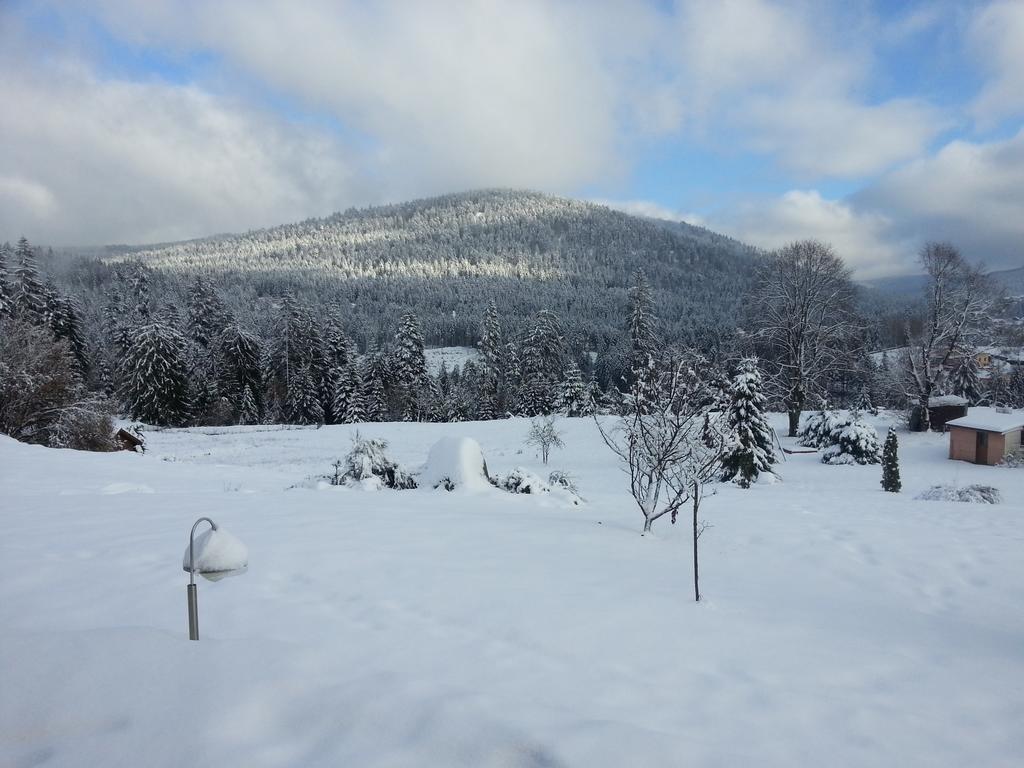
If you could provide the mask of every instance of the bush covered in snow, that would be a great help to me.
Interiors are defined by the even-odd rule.
[[[481,447],[477,441],[470,438],[460,437],[444,437],[431,447],[426,464],[419,476],[420,485],[433,488],[443,487],[447,490],[458,488],[482,490],[491,488],[486,464]]]
[[[387,442],[381,439],[363,438],[357,430],[352,440],[352,447],[345,459],[335,463],[335,471],[330,480],[332,485],[359,485],[365,487],[385,487],[395,489],[410,489],[418,487],[415,478],[386,454]]]
[[[546,482],[538,475],[521,467],[517,467],[507,474],[495,478],[492,483],[497,487],[511,493],[537,495],[549,495],[560,499],[573,505],[578,505],[582,500],[578,495],[576,487],[571,477],[564,473],[559,471],[552,472]]]
[[[992,504],[998,504],[1002,502],[1001,492],[996,488],[978,484],[974,484],[966,486],[959,486],[941,484],[933,486],[920,494],[915,498],[922,500],[947,501]]]
[[[829,436],[828,444],[822,456],[822,463],[835,465],[852,464],[878,464],[880,460],[881,447],[877,431],[862,420],[859,414],[852,414],[847,419],[834,421]]]
[[[497,487],[512,493],[523,494],[537,494],[550,492],[551,488],[537,475],[524,468],[517,467],[505,475],[496,478]]]
[[[809,414],[805,418],[802,426],[798,433],[798,444],[805,447],[820,448],[828,446],[830,442],[830,436],[833,428],[839,421],[838,413],[824,408],[820,410]]]

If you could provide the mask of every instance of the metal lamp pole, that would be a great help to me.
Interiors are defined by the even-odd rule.
[[[201,517],[194,524],[191,530],[189,549],[189,563],[190,581],[187,588],[189,635],[190,640],[199,641],[197,589],[194,579],[195,572],[194,555],[194,535],[199,524],[205,521],[209,523],[212,530],[216,531],[218,527],[214,521],[207,517]]]

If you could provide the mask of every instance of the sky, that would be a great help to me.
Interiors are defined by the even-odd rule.
[[[862,0],[553,1],[369,0],[0,0],[0,237],[57,245],[161,242],[288,223],[347,209],[486,187],[525,188],[601,202],[627,211],[699,224],[767,249],[807,237],[828,241],[861,279],[914,272],[918,249],[928,240],[950,240],[971,259],[994,269],[1024,266],[1024,0],[893,2]]]

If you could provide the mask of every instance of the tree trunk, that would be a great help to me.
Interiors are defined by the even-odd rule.
[[[698,526],[699,492],[695,484],[693,496],[693,513],[692,517],[693,533],[693,564],[695,601],[700,602],[699,581],[698,542],[699,535]]]
[[[645,521],[643,531],[645,533],[650,532],[652,525],[653,521],[651,518],[645,517]]]
[[[788,411],[789,430],[788,435],[790,437],[795,437],[798,435],[801,412],[800,406],[791,406]]]
[[[920,431],[927,433],[929,432],[931,427],[929,406],[930,400],[930,395],[926,394],[922,394],[919,399],[920,417]]]

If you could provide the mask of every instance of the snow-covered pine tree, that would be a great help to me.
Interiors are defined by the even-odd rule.
[[[766,400],[762,392],[762,382],[756,359],[746,358],[739,363],[737,371],[728,388],[729,402],[727,409],[728,441],[722,460],[722,480],[734,480],[741,488],[748,488],[761,472],[769,472],[776,459],[774,452],[772,430],[764,415]]]
[[[366,421],[375,422],[385,421],[388,416],[388,406],[385,383],[384,364],[382,356],[379,352],[373,351],[362,358],[362,378],[364,385],[364,408]]]
[[[183,426],[189,422],[192,408],[186,358],[186,340],[175,330],[158,323],[151,323],[136,330],[132,335],[130,344],[120,366],[120,392],[127,411],[133,419],[160,426]]]
[[[324,423],[324,410],[321,403],[320,390],[308,366],[303,366],[297,372],[293,373],[291,383],[288,389],[288,398],[286,404],[286,417],[289,423],[298,424],[313,424],[320,425]]]
[[[240,423],[257,423],[262,412],[262,365],[263,351],[259,338],[237,325],[231,325],[220,334],[216,342],[217,372],[219,376],[218,389],[233,404]],[[252,398],[252,406],[247,406],[245,402],[246,397]]]
[[[395,381],[399,387],[403,421],[418,421],[422,416],[419,405],[422,398],[420,390],[427,384],[427,373],[423,339],[418,318],[414,312],[407,311],[402,316],[399,328],[395,336],[394,367]]]
[[[12,302],[9,270],[9,258],[11,250],[7,242],[0,244],[0,319],[9,316],[13,313],[13,306]]]
[[[331,410],[337,423],[348,424],[366,422],[366,409],[364,405],[363,384],[355,360],[351,358],[343,367],[335,369],[333,377],[335,388],[331,406]]]
[[[882,458],[883,473],[881,483],[884,490],[888,492],[899,492],[902,488],[898,458],[898,439],[895,429],[890,426],[884,444]]]
[[[82,313],[76,299],[61,294],[54,289],[50,293],[50,307],[48,311],[49,325],[56,339],[66,339],[77,363],[79,373],[84,376],[88,375],[89,363],[86,341],[82,325]]]
[[[589,415],[590,410],[587,390],[584,384],[580,370],[576,363],[572,362],[567,369],[561,386],[560,409],[566,416],[575,417]]]
[[[489,304],[484,316],[481,331],[481,337],[478,343],[481,354],[481,370],[479,378],[479,418],[486,420],[498,417],[502,391],[507,377],[504,363],[505,359],[502,328],[496,305],[493,300]]]
[[[862,386],[855,405],[856,410],[873,414],[877,414],[878,410],[874,405],[871,396],[868,384]]]
[[[260,423],[260,410],[257,397],[253,387],[247,384],[243,389],[240,404],[237,410],[238,415],[237,422],[240,425],[251,425]]]
[[[865,422],[855,411],[847,418],[837,420],[833,425],[829,435],[829,443],[822,455],[822,462],[833,465],[852,464],[876,464],[880,463],[881,446],[876,430]]]
[[[49,302],[46,289],[40,278],[32,248],[26,238],[22,236],[19,240],[15,250],[16,265],[14,271],[11,292],[11,300],[15,313],[27,322],[37,325],[48,324],[48,312]]]
[[[976,357],[973,350],[963,354],[960,362],[952,374],[947,387],[949,393],[966,398],[970,406],[980,405],[983,397]]]
[[[521,414],[531,416],[552,414],[557,408],[559,396],[558,385],[562,375],[565,352],[563,335],[557,315],[548,310],[542,310],[536,313],[532,326],[524,339],[522,347],[522,383],[519,396]]]
[[[646,368],[648,358],[657,356],[658,342],[655,328],[657,320],[653,310],[653,303],[650,287],[645,274],[641,269],[634,273],[633,286],[629,292],[629,303],[627,329],[630,345],[630,371],[636,371]]]
[[[836,412],[829,409],[826,402],[822,400],[819,410],[805,416],[800,430],[798,434],[798,444],[805,447],[820,448],[829,445],[831,432],[838,419]]]
[[[203,350],[211,347],[230,322],[229,314],[222,300],[214,287],[205,278],[199,277],[194,282],[189,291],[188,304],[188,329],[191,337]]]

